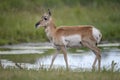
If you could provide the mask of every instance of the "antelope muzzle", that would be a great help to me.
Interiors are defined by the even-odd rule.
[[[38,22],[35,24],[35,28],[39,28],[38,27],[40,24],[40,22]]]

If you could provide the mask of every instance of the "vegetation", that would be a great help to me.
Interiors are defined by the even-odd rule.
[[[49,40],[47,39],[45,34],[43,28],[37,29],[35,29],[34,25],[40,18],[43,13],[49,8],[51,9],[52,13],[52,15],[57,26],[64,25],[84,25],[88,24],[89,25],[93,25],[101,30],[101,31],[103,35],[103,41],[119,41],[120,39],[120,35],[119,37],[120,31],[120,0],[0,0],[0,45],[8,44],[12,44],[26,42],[34,42],[45,41]],[[85,72],[66,71],[63,69],[57,69],[49,70],[43,69],[36,71],[36,70],[16,69],[3,69],[1,66],[1,62],[0,65],[0,80],[120,80],[120,74],[119,70],[115,72],[108,70],[104,69],[100,72],[95,72],[83,71]],[[33,63],[36,59],[37,58],[44,56],[46,54],[34,54],[29,54],[29,57],[27,54],[21,55],[23,54],[19,55],[0,55],[0,59],[6,59],[14,62],[23,63],[21,62]],[[48,52],[44,52],[47,54],[48,56]],[[75,50],[70,50],[73,51]]]
[[[84,25],[88,24],[93,25],[100,29],[103,35],[103,40],[106,41],[119,41],[120,39],[120,35],[119,37],[120,31],[120,22],[119,24],[120,18],[120,1],[118,0],[69,0],[71,1],[67,0],[0,0],[0,43],[1,45],[5,44],[9,44],[27,42],[32,42],[47,41],[43,28],[37,30],[34,26],[35,24],[40,18],[44,11],[50,8],[52,12],[54,20],[57,26],[62,25]]]
[[[14,69],[15,70],[11,69],[5,69],[7,70],[0,69],[0,80],[120,80],[120,75],[119,77],[120,73],[118,72],[105,71],[99,72],[90,72],[84,71],[86,72],[80,72],[66,71],[62,69],[50,70],[49,71],[44,69],[36,71],[37,70],[20,70],[16,69],[18,70]]]
[[[3,55],[5,54],[1,55],[0,54],[0,59],[6,59],[12,61],[16,63],[33,63],[37,60],[35,59],[39,59],[41,57],[50,55],[55,52],[53,51],[55,50],[51,49],[49,50],[44,52],[44,54],[11,54]]]
[[[70,69],[69,71],[66,71],[66,69],[62,67],[56,69],[56,67],[54,70],[54,68],[50,70],[47,69],[42,67],[42,64],[41,67],[39,70],[34,70],[30,69],[32,70],[23,69],[22,67],[18,67],[21,66],[19,63],[34,63],[36,59],[49,54],[53,53],[54,50],[50,50],[48,51],[43,54],[22,54],[18,55],[20,54],[8,55],[0,55],[0,59],[6,59],[12,61],[16,63],[17,68],[11,67],[9,67],[5,69],[0,65],[0,80],[120,80],[120,69],[119,69],[116,71],[113,70],[117,67],[114,67],[115,63],[113,62],[112,61],[113,65],[113,67],[111,64],[111,69],[108,69],[104,67],[102,68],[101,72],[93,71],[87,71],[87,70],[85,71],[81,69],[75,69],[74,71]],[[18,62],[18,65],[17,65]]]

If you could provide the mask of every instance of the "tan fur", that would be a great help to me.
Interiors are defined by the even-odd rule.
[[[51,42],[52,42],[57,50],[56,54],[53,56],[52,61],[50,67],[51,68],[56,57],[60,49],[63,52],[65,61],[66,63],[66,67],[68,68],[67,53],[66,48],[66,44],[65,46],[62,40],[63,35],[64,37],[74,35],[80,35],[80,39],[81,39],[79,44],[80,44],[90,49],[95,53],[96,57],[94,61],[92,66],[94,70],[95,66],[95,65],[98,59],[98,69],[100,70],[101,57],[100,50],[96,45],[97,42],[95,38],[94,37],[92,30],[93,30],[93,26],[88,25],[74,26],[62,26],[57,28],[54,23],[51,16],[51,12],[49,10],[49,14],[44,14],[40,21],[37,24],[36,22],[36,27],[41,26],[43,26],[45,29],[46,34],[50,41]],[[100,34],[101,36],[101,33]]]
[[[83,38],[81,39],[87,41],[91,40],[95,42],[96,44],[96,42],[92,35],[92,26],[86,26],[82,25],[84,26],[70,26],[64,27],[60,27],[55,30],[54,37],[53,39],[55,40],[55,44],[62,45],[60,42],[61,35],[62,37],[63,35],[66,36],[77,34],[78,34]]]

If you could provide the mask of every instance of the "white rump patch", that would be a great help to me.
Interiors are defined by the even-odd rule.
[[[92,30],[93,37],[94,37],[98,44],[100,41],[102,36],[101,32],[97,29],[93,27]]]
[[[73,35],[65,36],[62,36],[62,40],[63,44],[67,46],[68,47],[80,47],[81,46],[80,41],[81,43],[81,36],[77,34]]]

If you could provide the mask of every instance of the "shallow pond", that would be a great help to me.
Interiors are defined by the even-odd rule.
[[[19,54],[17,55],[22,54],[34,54],[34,55],[38,54],[42,55],[40,54],[45,54],[45,51],[52,50],[50,49],[54,49],[51,45],[50,43],[26,43],[22,44],[14,45],[9,46],[11,45],[0,46],[0,55],[8,55]],[[69,67],[72,69],[91,69],[92,64],[94,60],[95,56],[92,51],[91,51],[84,49],[76,49],[72,51],[69,48],[68,50],[68,57]],[[103,68],[110,69],[111,67],[112,62],[114,61],[115,65],[116,63],[115,68],[116,70],[120,69],[120,44],[118,43],[114,43],[116,44],[102,44],[98,46],[102,49],[102,51],[101,55],[102,53],[101,66]],[[50,65],[53,54],[49,55],[46,55],[42,57],[36,58],[36,59],[34,63],[27,63],[21,62],[23,63],[17,63],[13,61],[11,61],[7,59],[2,59],[2,58],[0,59],[1,65],[4,68],[20,68],[18,67],[29,69],[27,70],[32,69],[37,69],[37,70],[41,68],[48,68]],[[55,68],[58,67],[65,67],[65,64],[64,59],[62,54],[58,54],[57,58],[55,59],[53,67]]]

